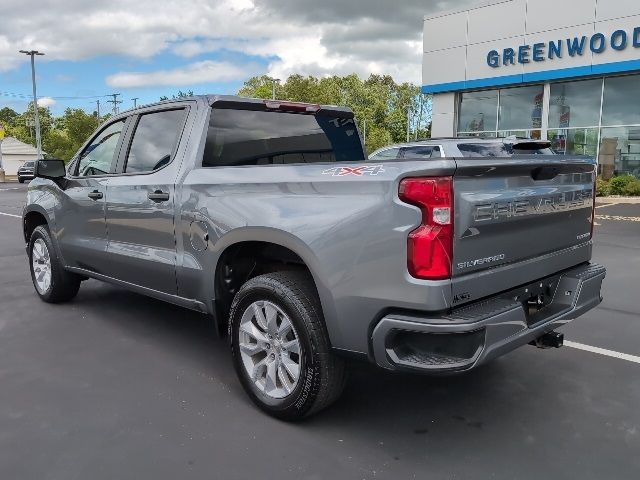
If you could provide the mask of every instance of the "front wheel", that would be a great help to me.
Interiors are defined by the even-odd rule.
[[[18,178],[18,182],[22,184],[23,182],[24,184],[24,179],[20,178]]]
[[[31,275],[36,292],[43,301],[50,303],[56,303],[69,300],[77,295],[80,285],[80,277],[72,273],[65,271],[53,245],[50,233],[46,226],[37,226],[31,236],[28,250]]]
[[[244,388],[252,400],[264,411],[275,417],[286,420],[297,420],[321,410],[338,398],[344,386],[345,374],[343,361],[331,352],[320,305],[314,283],[307,273],[295,271],[284,271],[261,275],[249,280],[239,291],[233,301],[230,317],[230,335],[235,369]]]

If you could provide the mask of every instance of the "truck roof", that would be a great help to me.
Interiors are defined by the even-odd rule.
[[[140,106],[137,108],[168,104],[192,100],[204,101],[211,106],[223,106],[227,108],[243,108],[247,109],[264,108],[267,103],[272,103],[289,104],[301,106],[307,105],[311,107],[319,107],[320,110],[327,111],[331,111],[342,116],[353,114],[352,110],[346,107],[331,105],[322,105],[303,102],[294,102],[286,100],[269,100],[231,95],[208,94],[196,95],[169,99]]]

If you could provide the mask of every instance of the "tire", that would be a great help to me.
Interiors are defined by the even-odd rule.
[[[20,178],[18,178],[18,182],[22,184],[23,182],[24,184],[24,179]]]
[[[49,230],[46,226],[41,225],[35,228],[30,239],[28,252],[31,275],[36,292],[43,301],[50,303],[58,303],[70,300],[77,295],[80,285],[80,277],[65,270],[55,250]]]
[[[345,370],[343,360],[331,352],[320,303],[314,283],[307,273],[296,271],[281,271],[257,276],[245,283],[235,296],[231,308],[229,329],[234,366],[244,389],[255,404],[270,415],[283,420],[296,421],[313,414],[327,407],[339,397],[345,384]],[[296,359],[298,375],[297,380],[293,382],[294,376]],[[252,379],[249,370],[255,365],[252,371],[258,380]],[[267,337],[273,331],[279,332],[279,336]],[[255,312],[255,306],[263,314],[262,318]],[[275,382],[268,382],[268,378],[278,378]],[[260,349],[260,337],[265,341]],[[290,321],[291,329],[287,328],[286,321]],[[295,338],[298,346],[296,355]],[[273,324],[266,319],[271,317]]]

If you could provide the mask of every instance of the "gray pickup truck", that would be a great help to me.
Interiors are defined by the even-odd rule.
[[[345,383],[345,357],[363,358],[389,370],[435,373],[464,372],[527,343],[559,347],[562,337],[554,330],[599,304],[605,268],[591,263],[595,167],[594,159],[545,155],[544,146],[512,156],[502,140],[466,140],[502,156],[465,155],[457,139],[438,140],[438,155],[366,159],[352,113],[344,108],[223,96],[200,96],[155,104],[117,115],[101,126],[66,167],[61,160],[40,160],[36,166],[36,179],[30,183],[22,222],[34,287],[42,300],[55,303],[72,299],[87,277],[104,281],[210,315],[221,333],[228,332],[235,367],[243,387],[258,407],[279,418],[295,420],[319,411],[338,397]]]

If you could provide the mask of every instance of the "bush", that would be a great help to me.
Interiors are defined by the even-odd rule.
[[[636,179],[635,178],[634,181],[627,183],[623,190],[623,195],[630,196],[640,196],[640,180]]]
[[[597,197],[601,197],[610,195],[610,189],[609,182],[599,177],[596,180],[596,195]]]
[[[630,175],[625,175],[612,178],[609,182],[609,193],[612,195],[627,195],[625,192],[626,187],[630,184],[632,184],[638,181],[634,176]]]

